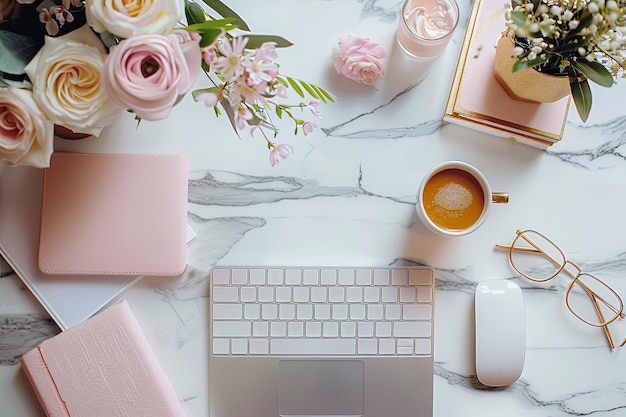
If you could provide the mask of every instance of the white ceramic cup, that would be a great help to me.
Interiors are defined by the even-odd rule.
[[[416,212],[421,222],[430,230],[440,235],[447,236],[464,236],[476,230],[483,225],[490,212],[492,205],[496,203],[507,203],[509,198],[508,192],[493,192],[485,176],[475,167],[465,162],[459,161],[447,161],[440,164],[431,169],[421,182],[417,196]],[[477,192],[482,194],[478,197],[483,199],[482,209],[477,219],[471,224],[466,227],[446,227],[439,224],[430,217],[425,206],[431,204],[435,204],[433,199],[429,196],[425,197],[424,193],[428,185],[437,174],[449,170],[459,170],[467,173],[476,180],[480,187]],[[452,180],[444,185],[451,187],[447,197],[457,198],[465,198],[472,193]],[[437,208],[449,211],[452,216],[460,216],[465,214],[460,210],[456,210],[460,203],[452,201],[448,204],[449,208]],[[429,187],[429,191],[431,191],[432,183]],[[438,193],[443,191],[439,189]]]

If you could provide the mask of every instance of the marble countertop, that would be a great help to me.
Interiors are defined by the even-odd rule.
[[[189,223],[199,237],[188,248],[189,268],[177,279],[144,278],[125,295],[189,417],[208,415],[208,274],[213,264],[310,265],[381,265],[423,263],[436,268],[434,416],[566,416],[575,415],[622,416],[626,411],[626,383],[623,376],[626,353],[609,349],[602,331],[579,322],[565,307],[564,294],[568,281],[560,276],[546,284],[534,284],[517,276],[503,251],[494,250],[494,243],[511,243],[516,229],[533,228],[549,236],[583,269],[605,280],[621,294],[626,294],[626,234],[621,223],[626,202],[623,192],[626,170],[623,98],[623,82],[609,89],[593,85],[594,107],[585,125],[571,108],[562,141],[545,152],[441,121],[471,4],[469,0],[460,0],[461,20],[449,47],[423,82],[417,83],[394,40],[401,0],[268,0],[261,2],[229,1],[257,33],[278,33],[296,44],[279,52],[281,72],[323,86],[337,96],[336,104],[319,106],[324,118],[315,121],[320,127],[308,136],[292,136],[288,125],[278,139],[295,147],[295,154],[271,168],[264,140],[244,134],[238,139],[225,118],[216,119],[211,111],[186,97],[167,120],[139,124],[127,113],[99,137],[76,141],[57,140],[57,149],[85,152],[178,152],[190,155]],[[512,279],[522,287],[526,306],[527,336],[526,364],[520,379],[508,388],[488,389],[477,383],[474,364],[473,293],[477,282],[494,278]],[[415,194],[423,175],[436,164],[451,159],[467,161],[482,170],[494,189],[510,192],[510,204],[494,207],[486,224],[467,237],[449,238],[433,235],[416,219]],[[5,266],[0,268],[0,398],[1,416],[37,416],[44,415],[15,357],[59,331],[15,275]],[[330,62],[331,48],[345,31],[370,37],[385,47],[387,74],[372,87],[355,83],[336,74]],[[617,342],[626,337],[626,323],[619,321],[609,325]],[[199,78],[198,87],[207,83]]]

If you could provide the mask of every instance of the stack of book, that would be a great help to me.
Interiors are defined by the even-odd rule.
[[[475,0],[469,17],[467,30],[461,50],[443,120],[545,150],[561,140],[569,110],[570,100],[569,96],[553,103],[532,103],[512,99],[493,75],[496,44],[506,28],[504,15],[509,6],[499,0]]]

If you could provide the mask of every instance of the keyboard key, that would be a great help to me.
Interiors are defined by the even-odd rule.
[[[322,325],[322,336],[325,337],[335,338],[339,336],[339,323],[330,321],[328,322],[324,322]]]
[[[230,352],[230,343],[229,339],[222,339],[214,338],[213,341],[213,353],[216,354],[229,354]]]
[[[396,341],[397,345],[397,350],[396,352],[401,355],[406,355],[413,354],[414,350],[413,340],[411,339],[400,339]]]
[[[378,343],[377,339],[359,339],[358,342],[358,353],[361,354],[374,354],[378,353]]]
[[[406,286],[408,283],[408,271],[403,269],[394,269],[393,271],[392,269],[391,285],[398,286]]]
[[[311,320],[313,317],[313,306],[310,304],[298,304],[296,308],[296,318],[299,320]]]
[[[212,296],[213,302],[234,302],[238,301],[238,287],[219,287],[215,286],[217,287],[213,287]]]
[[[389,271],[387,270],[376,269],[374,272],[373,276],[373,281],[374,285],[384,286],[390,284],[390,280]]]
[[[258,289],[258,301],[261,302],[273,302],[274,300],[274,292],[272,288],[268,287],[261,287],[259,288]]]
[[[291,291],[291,287],[279,287],[275,289],[275,299],[277,303],[287,303],[291,302],[292,298]]]
[[[375,333],[376,337],[392,337],[392,323],[388,322],[378,322],[376,323],[375,324]]]
[[[281,269],[268,269],[267,272],[267,284],[270,285],[282,285],[283,283],[283,270]]]
[[[390,304],[385,306],[385,319],[390,320],[400,320],[402,314],[401,305],[397,304]]]
[[[353,302],[357,303],[363,301],[363,291],[362,287],[348,287],[346,290],[346,301],[349,302]]]
[[[356,323],[354,322],[347,321],[345,322],[341,322],[340,327],[340,336],[343,337],[355,337],[357,328],[356,327]]]
[[[213,304],[213,318],[217,320],[221,320],[225,319],[228,320],[232,320],[241,319],[243,316],[243,308],[241,304]]]
[[[431,344],[431,340],[429,339],[415,339],[415,354],[422,355],[430,355],[432,352]]]
[[[398,301],[398,292],[396,287],[383,287],[381,293],[381,299],[383,303],[394,303]]]
[[[409,271],[409,285],[414,286],[422,285],[425,286],[431,286],[433,278],[432,271],[429,269],[413,269]]]
[[[251,323],[247,322],[239,321],[214,321],[213,324],[213,337],[245,337],[251,335]]]
[[[296,313],[296,309],[294,305],[292,304],[279,304],[279,314],[278,316],[280,320],[291,320],[295,319]]]
[[[320,354],[339,355],[356,354],[356,344],[354,340],[350,339],[310,339],[305,338],[301,339],[270,339],[270,354],[295,355],[309,355]]]
[[[226,268],[222,269],[223,268],[214,268],[212,272],[212,279],[213,284],[218,284],[216,285],[225,284],[229,284],[230,282],[230,270]]]
[[[293,301],[297,303],[307,303],[309,300],[309,287],[304,287],[298,286],[293,288]]]
[[[261,308],[259,304],[245,304],[244,307],[244,319],[249,320],[255,320],[260,318],[261,314],[260,315],[261,309]]]
[[[245,303],[248,302],[255,302],[256,300],[256,288],[254,287],[242,287],[240,293],[240,300]]]
[[[231,272],[231,283],[235,285],[246,285],[247,283],[247,270],[245,269],[232,269]]]
[[[372,283],[372,275],[371,270],[367,269],[358,269],[356,272],[356,284],[359,285],[364,286],[373,284]]]
[[[326,302],[326,288],[324,287],[312,287],[311,290],[311,302],[318,303],[322,302]]]
[[[411,303],[416,301],[416,289],[413,287],[401,287],[399,290],[399,301],[402,303]]]
[[[417,298],[418,302],[428,303],[432,302],[433,298],[432,293],[432,288],[430,287],[418,287],[418,289]]]
[[[300,285],[302,282],[302,274],[300,269],[286,269],[285,272],[285,284],[290,285]]]
[[[355,274],[354,270],[350,269],[341,269],[338,273],[338,281],[339,285],[345,286],[349,286],[354,285],[355,281]]]
[[[269,334],[269,323],[264,321],[259,321],[252,323],[253,327],[252,328],[252,335],[255,337],[267,337]]]
[[[250,285],[265,285],[266,281],[265,280],[265,270],[261,269],[251,269],[249,272],[249,279]]]
[[[376,287],[366,287],[364,290],[364,302],[369,303],[373,303],[380,302],[380,288]]]
[[[344,304],[338,304],[336,305],[332,305],[332,319],[335,320],[346,320],[348,319],[349,311],[349,306]]]
[[[287,333],[288,337],[303,337],[304,335],[304,326],[302,322],[289,322],[287,325]]]
[[[379,353],[381,354],[388,355],[392,355],[396,353],[396,340],[394,339],[380,339],[379,342]]]
[[[251,339],[249,343],[249,353],[252,354],[268,354],[269,352],[269,340],[267,339]]]
[[[331,308],[329,304],[316,304],[314,308],[315,312],[315,319],[318,320],[329,320],[331,316]]]
[[[231,353],[237,355],[244,355],[248,353],[248,340],[246,339],[232,339],[231,342]]]
[[[321,270],[320,273],[320,284],[323,285],[329,286],[336,285],[337,283],[337,271],[335,270]]]
[[[303,272],[303,284],[308,285],[317,285],[319,284],[319,280],[318,271],[315,269],[305,269]]]
[[[370,320],[382,320],[384,316],[384,306],[381,304],[371,304],[367,306],[367,318]]]
[[[364,304],[353,304],[351,305],[350,306],[350,319],[359,321],[360,320],[365,320],[366,318],[366,305]]]
[[[430,337],[431,333],[431,323],[428,321],[405,321],[401,322],[397,322],[393,323],[394,329],[394,337]]]
[[[273,320],[277,318],[278,316],[278,305],[276,304],[263,304],[261,307],[261,318],[265,320]]]
[[[334,303],[340,303],[344,302],[345,298],[345,289],[342,287],[330,287],[328,290],[328,298],[329,302]]]
[[[358,325],[358,336],[361,337],[373,337],[374,335],[374,323],[372,322],[359,322]]]
[[[430,304],[407,304],[403,306],[403,319],[408,320],[430,320],[432,317],[432,309]]]
[[[270,335],[273,337],[285,337],[287,334],[287,326],[285,322],[271,322],[270,325]]]
[[[322,333],[322,327],[321,322],[306,322],[305,327],[305,332],[307,337],[311,337],[315,338],[317,337],[321,337]]]

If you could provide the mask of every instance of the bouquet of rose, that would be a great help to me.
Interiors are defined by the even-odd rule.
[[[0,0],[0,158],[10,163],[46,167],[53,149],[53,136],[98,135],[125,110],[132,112],[138,120],[161,120],[167,118],[171,110],[192,88],[201,70],[207,75],[210,86],[192,93],[195,100],[215,109],[216,115],[226,114],[236,132],[249,125],[252,133],[260,131],[267,142],[272,166],[294,150],[287,144],[277,145],[270,138],[276,137],[279,129],[271,117],[289,117],[295,125],[294,132],[310,133],[316,125],[297,116],[296,110],[310,109],[314,116],[319,117],[318,103],[335,100],[325,89],[301,80],[281,75],[275,62],[277,48],[291,46],[290,42],[279,36],[249,34],[234,37],[232,31],[249,32],[247,24],[232,10],[219,0],[204,0],[204,6],[190,0],[156,0],[138,3],[115,0]],[[303,99],[309,96],[309,103],[286,104],[278,100],[286,98],[286,88],[291,88]],[[212,17],[210,10],[220,18]],[[180,24],[185,16],[186,24]]]

